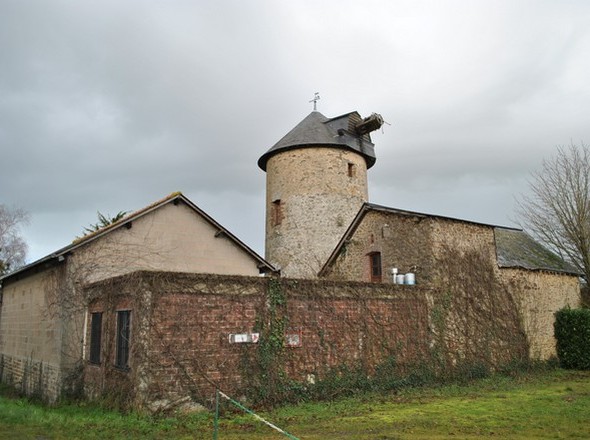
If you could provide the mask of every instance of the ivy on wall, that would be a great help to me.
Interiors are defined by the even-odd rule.
[[[459,378],[479,377],[523,354],[526,346],[510,297],[481,273],[483,263],[473,255],[457,255],[450,252],[451,257],[465,266],[480,283],[463,282],[459,273],[444,291],[421,286],[368,285],[364,283],[178,274],[142,274],[124,277],[94,286],[92,291],[110,308],[122,297],[133,303],[136,328],[131,332],[142,340],[133,346],[135,363],[124,379],[133,388],[142,392],[136,396],[119,382],[124,378],[117,372],[105,372],[110,390],[127,389],[130,397],[141,397],[144,402],[159,401],[169,407],[189,396],[191,400],[206,406],[211,404],[215,389],[219,388],[254,405],[271,406],[288,402],[330,398],[362,391],[384,391]],[[237,332],[260,332],[257,344],[230,344],[227,334]],[[302,330],[302,347],[287,348],[285,336],[293,324]]]

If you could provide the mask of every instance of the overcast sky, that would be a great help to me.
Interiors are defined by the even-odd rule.
[[[369,201],[388,206],[494,224],[514,225],[514,197],[527,190],[527,177],[560,145],[590,141],[590,2],[586,1],[262,1],[69,1],[0,0],[0,203],[22,207],[31,213],[31,224],[21,231],[29,245],[29,262],[69,244],[88,225],[96,221],[96,211],[108,214],[139,209],[175,191],[180,191],[256,251],[263,255],[265,173],[255,165],[258,158],[313,110],[309,100],[319,91],[318,110],[328,118],[356,110],[364,117],[377,111],[390,125],[372,135],[378,160],[369,173]]]

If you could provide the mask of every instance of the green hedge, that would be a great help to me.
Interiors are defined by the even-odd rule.
[[[555,313],[556,319],[554,325],[554,330],[557,341],[557,354],[561,367],[569,369],[590,370],[590,309],[576,309],[564,308]]]

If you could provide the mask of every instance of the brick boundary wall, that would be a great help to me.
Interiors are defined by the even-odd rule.
[[[325,377],[330,370],[342,366],[354,367],[361,364],[369,373],[388,356],[395,356],[398,364],[402,366],[419,360],[428,350],[428,309],[425,293],[415,289],[400,286],[402,291],[377,294],[361,284],[352,289],[350,285],[340,286],[334,283],[325,291],[327,283],[298,283],[286,290],[284,309],[286,335],[294,335],[300,340],[298,346],[287,347],[281,358],[284,369],[288,376],[298,382]],[[268,326],[261,328],[261,321],[269,321],[267,298],[263,291],[249,294],[172,293],[161,296],[156,302],[151,323],[150,378],[145,401],[169,400],[170,390],[189,389],[197,401],[211,401],[214,394],[213,381],[226,392],[239,393],[254,378],[246,376],[264,374],[256,369],[259,344],[231,344],[229,334],[259,332],[261,340],[268,337]]]
[[[261,344],[269,337],[268,326],[279,312],[287,333],[301,338],[299,346],[284,348],[281,359],[285,374],[297,382],[316,381],[340,366],[363,366],[369,375],[381,363],[393,356],[400,372],[421,362],[431,362],[434,351],[450,366],[454,366],[453,353],[461,349],[460,345],[478,346],[481,334],[488,333],[495,323],[477,322],[478,329],[470,340],[437,333],[435,318],[442,294],[426,286],[403,286],[346,282],[280,279],[283,298],[274,311],[269,294],[269,278],[153,273],[138,273],[90,286],[96,298],[90,309],[104,312],[103,346],[104,360],[101,365],[85,365],[85,391],[91,397],[117,392],[136,406],[154,408],[169,406],[188,398],[202,404],[210,404],[216,386],[239,397],[252,381],[263,381],[267,372],[258,370]],[[116,309],[132,309],[132,348],[129,371],[120,371],[113,367],[115,335],[113,325]],[[521,339],[513,340],[506,334],[506,339],[489,346],[479,346],[475,352],[485,352],[485,359],[499,364],[526,352]],[[230,343],[228,335],[237,333],[261,333],[259,343]]]

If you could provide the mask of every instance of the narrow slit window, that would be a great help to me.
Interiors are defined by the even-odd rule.
[[[348,177],[356,177],[356,168],[355,164],[349,162],[347,168]]]
[[[272,219],[271,217],[272,226],[277,226],[281,224],[283,219],[283,205],[280,199],[279,199],[272,201],[272,213],[271,211]]]
[[[381,252],[374,252],[369,254],[370,272],[370,276],[371,282],[382,282],[382,269]]]

